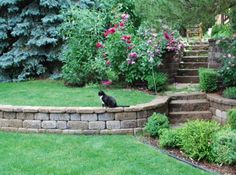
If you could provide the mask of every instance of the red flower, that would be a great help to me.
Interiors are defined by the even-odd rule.
[[[97,43],[96,44],[96,48],[104,48],[104,46],[99,42]]]
[[[124,27],[124,23],[122,21],[120,24],[120,27]]]
[[[106,37],[110,34],[112,34],[116,32],[116,29],[114,27],[109,29],[104,33],[104,37]]]
[[[129,35],[125,36],[122,36],[121,40],[122,38],[122,40],[127,42],[129,45],[131,42],[131,36]]]
[[[111,64],[110,60],[107,60],[106,63],[108,65],[110,65]]]
[[[128,46],[128,50],[132,50],[134,47],[135,46]]]
[[[112,82],[108,80],[106,80],[102,81],[102,84],[105,85],[111,85],[112,83]]]
[[[130,58],[132,58],[136,59],[138,56],[139,55],[135,52],[131,52],[129,55]]]
[[[164,38],[165,36],[166,40],[170,40],[171,39],[170,35],[166,32],[164,32]]]
[[[117,28],[118,28],[118,24],[114,24],[114,27]]]
[[[131,40],[127,40],[127,42],[129,45],[132,41]]]

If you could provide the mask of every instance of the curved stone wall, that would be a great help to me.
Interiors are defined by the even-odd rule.
[[[207,94],[207,99],[209,100],[210,104],[210,109],[213,115],[213,119],[217,120],[218,121],[223,124],[226,122],[227,118],[227,111],[231,109],[236,108],[236,100],[228,99],[216,94]]]
[[[47,132],[50,133],[79,134],[135,134],[143,129],[148,117],[152,115],[155,112],[164,113],[168,114],[168,97],[158,97],[158,98],[149,103],[137,105],[136,106],[113,108],[91,107],[40,107],[20,106],[0,105],[0,129],[6,131],[30,132],[43,133]]]

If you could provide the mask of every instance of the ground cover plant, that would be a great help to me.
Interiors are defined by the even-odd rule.
[[[16,105],[47,106],[101,106],[101,102],[98,96],[98,92],[100,88],[99,86],[89,86],[82,88],[72,88],[64,86],[63,81],[47,80],[42,80],[38,81],[19,82],[13,83],[4,83],[0,84],[0,104]],[[141,103],[149,102],[156,97],[140,91],[128,89],[116,88],[112,89],[108,89],[104,88],[104,91],[108,94],[116,97],[118,104],[125,105],[133,105]]]
[[[2,175],[8,175],[6,174],[17,175],[21,174],[28,175],[38,175],[45,174],[50,175],[55,174],[60,175],[65,174],[76,175],[80,174],[93,175],[122,175],[126,174],[133,175],[157,175],[155,174],[168,175],[172,174],[179,175],[185,174],[192,175],[209,175],[211,174],[185,164],[163,154],[153,148],[138,141],[133,136],[78,136],[58,135],[36,134],[26,134],[8,133],[0,132],[0,154],[1,158],[0,165],[0,171]]]

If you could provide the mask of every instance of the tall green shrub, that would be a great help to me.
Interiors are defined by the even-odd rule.
[[[66,84],[82,86],[89,82],[92,82],[100,80],[104,77],[104,73],[106,70],[106,66],[104,62],[94,59],[97,52],[96,44],[98,40],[102,39],[102,33],[105,27],[104,14],[96,11],[84,9],[82,10],[76,7],[70,10],[64,14],[65,21],[61,27],[61,31],[65,38],[67,38],[63,52],[62,56],[64,61],[63,72],[63,77],[66,83]]]
[[[197,120],[195,121],[188,122],[183,128],[182,127],[178,133],[178,136],[180,140],[180,148],[190,157],[194,159],[199,160],[205,159],[212,160],[211,146],[213,142],[213,138],[214,134],[221,128],[217,122],[209,121],[201,121]]]
[[[212,69],[208,69],[203,68],[199,69],[200,86],[200,89],[205,92],[213,92],[217,90],[218,86],[218,76],[217,72]]]
[[[229,111],[228,114],[228,122],[231,128],[231,129],[235,129],[236,131],[236,109],[233,109]]]
[[[59,29],[58,25],[62,22],[62,17],[60,13],[60,10],[69,8],[69,1],[67,0],[0,0],[0,72],[0,81],[24,80],[30,77],[38,76],[45,73],[52,73],[60,63],[59,57],[58,57],[63,39],[59,36]]]
[[[214,138],[212,146],[212,153],[214,158],[214,162],[221,164],[229,164],[227,165],[235,164],[236,162],[236,132],[234,131],[228,130],[224,130],[219,132],[214,136]]]

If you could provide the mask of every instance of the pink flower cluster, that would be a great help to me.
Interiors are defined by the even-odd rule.
[[[135,62],[138,57],[138,54],[136,52],[132,52],[129,54],[129,58],[127,60],[129,65],[130,64],[134,64],[137,62]]]
[[[173,32],[170,34],[169,34],[166,32],[164,32],[164,36],[167,41],[168,41],[167,46],[167,50],[170,51],[176,51],[180,50],[184,48],[184,45],[180,42],[175,40],[174,37],[174,32]]]

